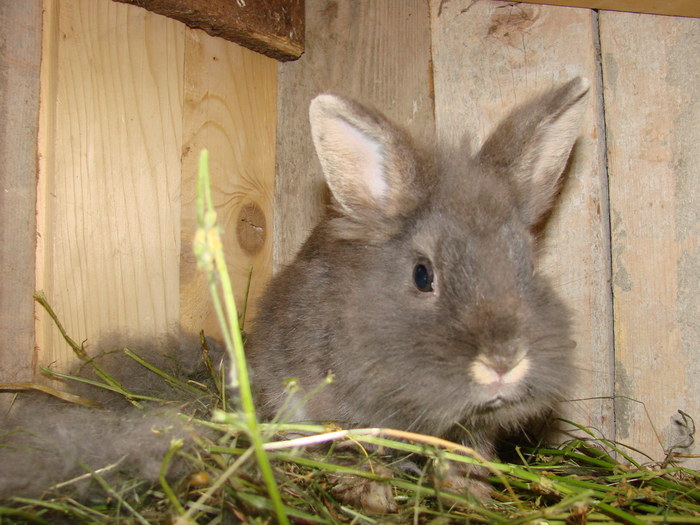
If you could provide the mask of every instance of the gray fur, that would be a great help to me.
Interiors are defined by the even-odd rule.
[[[419,152],[405,135],[377,113],[336,95],[321,95],[312,102],[310,112],[313,140],[334,201],[328,215],[313,231],[294,261],[273,279],[261,303],[248,349],[259,403],[269,418],[278,412],[287,399],[283,380],[295,377],[302,391],[293,399],[298,400],[321,384],[330,371],[335,381],[286,414],[287,419],[334,421],[346,426],[392,427],[451,438],[477,447],[489,456],[495,436],[503,429],[513,429],[551,409],[565,394],[572,380],[570,314],[546,278],[536,271],[533,227],[549,211],[579,128],[589,84],[579,77],[513,111],[475,155],[465,151],[436,155]],[[413,283],[413,269],[419,261],[431,261],[436,281],[433,292],[420,292]],[[506,386],[476,381],[478,367],[481,375],[505,381],[510,371],[523,370],[525,376]]]
[[[14,496],[37,497],[51,491],[57,485],[95,470],[118,492],[124,482],[133,479],[149,482],[157,482],[163,458],[173,439],[183,439],[186,448],[192,444],[191,436],[196,431],[181,414],[194,414],[203,409],[207,414],[208,408],[195,397],[171,387],[163,380],[124,354],[122,350],[127,347],[148,362],[183,380],[193,377],[201,381],[201,347],[194,337],[185,337],[181,345],[169,339],[161,340],[110,336],[95,346],[103,352],[95,350],[96,361],[126,388],[134,393],[155,397],[166,402],[142,402],[143,408],[135,408],[119,395],[93,386],[68,382],[54,387],[102,404],[104,408],[91,408],[70,403],[40,393],[20,393],[14,400],[9,393],[1,394],[9,407],[1,404],[0,425],[0,499]],[[81,496],[105,492],[88,477],[82,481],[68,484],[60,493],[74,493]],[[176,457],[168,473],[169,477],[186,475],[186,464]],[[89,365],[74,371],[74,375],[96,379]],[[215,360],[221,357],[220,350],[211,344]]]
[[[91,409],[66,403],[47,397],[31,396],[13,408],[12,415],[3,418],[0,442],[0,497],[22,496],[38,497],[56,485],[95,471],[119,491],[123,481],[134,478],[152,482],[157,481],[162,461],[174,438],[187,440],[188,436],[182,421],[177,419],[173,410],[151,410],[145,411],[134,409],[111,410]],[[84,494],[90,489],[89,477],[82,481],[68,484],[61,492]],[[177,472],[181,474],[180,463],[175,462]]]

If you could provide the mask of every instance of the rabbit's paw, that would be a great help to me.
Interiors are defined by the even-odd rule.
[[[485,467],[477,466],[469,466],[459,463],[450,463],[443,475],[437,480],[439,488],[447,494],[442,493],[440,496],[449,500],[449,493],[462,495],[471,497],[480,502],[485,503],[489,501],[492,487],[488,481],[488,471]]]
[[[329,481],[334,485],[331,492],[342,502],[364,510],[371,513],[380,515],[398,512],[398,507],[395,501],[391,485],[386,482],[373,480],[350,474],[337,474],[329,477]],[[373,472],[388,479],[392,477],[391,471],[385,467],[374,465]]]

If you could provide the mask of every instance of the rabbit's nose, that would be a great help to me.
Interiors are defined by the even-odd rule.
[[[522,380],[528,372],[530,368],[530,361],[525,355],[516,357],[494,356],[482,357],[476,360],[471,368],[472,375],[477,383],[484,385],[516,383]]]

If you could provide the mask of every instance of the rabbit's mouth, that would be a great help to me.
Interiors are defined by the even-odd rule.
[[[473,404],[478,412],[484,413],[515,406],[521,404],[528,395],[528,387],[521,381],[514,383],[504,383],[499,381],[483,385],[472,399]]]
[[[494,392],[485,393],[484,399],[480,400],[479,405],[483,411],[490,411],[501,408],[505,406],[511,406],[519,403],[522,399],[522,395],[521,389],[514,387],[507,387],[505,388],[501,388]]]
[[[491,410],[499,408],[506,404],[507,400],[503,395],[499,394],[484,403],[484,409]]]

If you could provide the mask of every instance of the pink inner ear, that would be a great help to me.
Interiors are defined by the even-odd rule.
[[[368,192],[373,199],[379,201],[384,197],[388,189],[384,171],[383,149],[381,144],[344,120],[336,118],[329,127],[336,127],[335,131],[329,130],[329,137],[333,136],[334,148],[333,154],[335,161],[343,165],[340,171],[341,177],[347,177],[346,183],[351,183],[350,177],[356,180],[352,181],[359,184],[363,187],[358,189],[363,193]]]

